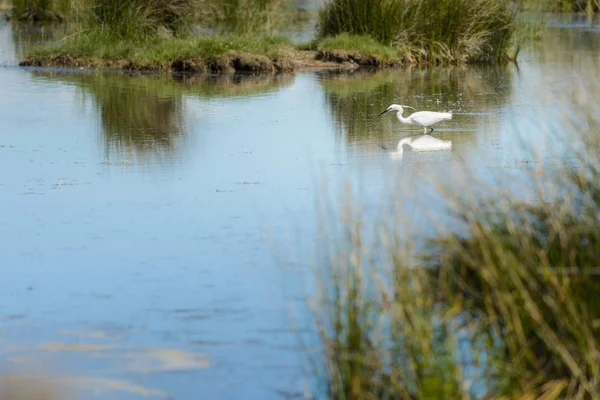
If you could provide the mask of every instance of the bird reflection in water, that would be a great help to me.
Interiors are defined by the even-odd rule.
[[[423,135],[408,136],[401,139],[398,143],[395,151],[390,151],[389,153],[391,158],[402,158],[404,150],[404,146],[410,147],[412,151],[424,152],[427,151],[433,151],[450,150],[452,147],[452,142],[439,139],[427,134],[421,134]]]

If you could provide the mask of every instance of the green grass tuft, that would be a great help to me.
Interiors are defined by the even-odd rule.
[[[211,35],[182,39],[121,40],[105,30],[95,30],[70,40],[61,45],[35,46],[27,55],[21,65],[56,65],[70,67],[76,66],[91,67],[113,67],[123,69],[150,70],[186,70],[200,72],[207,70],[257,70],[286,69],[287,65],[274,63],[286,63],[287,54],[292,48],[287,38],[271,36],[252,37],[229,35]]]
[[[159,35],[166,36],[174,35],[179,36],[187,34],[197,20],[199,11],[207,8],[207,0],[92,0],[91,12],[89,26],[94,27],[96,26],[108,30],[113,35],[123,39],[135,38],[140,39],[155,37]]]
[[[442,63],[493,62],[509,59],[514,37],[516,11],[510,0],[422,0],[333,0],[320,9],[318,31],[319,37],[324,38],[345,33],[371,36],[383,45],[397,48],[405,57],[416,62]]]
[[[397,58],[397,52],[392,48],[385,46],[368,36],[364,35],[352,35],[345,33],[343,33],[334,37],[328,37],[318,42],[317,49],[322,50],[336,50],[357,51],[369,55],[374,55],[384,60],[388,60],[393,58]]]

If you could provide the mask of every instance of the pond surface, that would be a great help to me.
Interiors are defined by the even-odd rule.
[[[600,78],[600,21],[569,16],[553,19],[542,40],[521,52],[519,66],[386,71],[360,74],[323,74],[310,72],[294,75],[251,77],[184,76],[168,77],[21,68],[15,65],[26,44],[55,39],[53,32],[23,33],[8,23],[0,24],[0,171],[0,377],[0,386],[15,385],[34,377],[86,399],[191,398],[232,399],[287,398],[283,393],[302,393],[308,378],[305,350],[300,347],[296,334],[311,325],[306,314],[291,315],[290,306],[301,302],[318,232],[317,204],[323,197],[322,183],[337,190],[348,180],[358,186],[367,204],[377,204],[400,178],[407,188],[407,208],[422,200],[435,209],[435,198],[426,196],[436,179],[452,183],[461,191],[473,176],[497,190],[516,190],[514,183],[539,163],[558,166],[569,159],[569,134],[557,114],[575,109],[577,99],[594,97],[579,80]],[[393,115],[375,116],[391,103],[406,104],[421,110],[453,110],[454,118],[437,126],[433,138],[452,142],[452,149],[428,152],[394,149],[401,137],[421,135],[423,129],[400,125]]]

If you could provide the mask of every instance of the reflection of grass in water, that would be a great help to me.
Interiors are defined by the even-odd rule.
[[[136,376],[187,371],[191,372],[210,367],[209,359],[202,353],[175,348],[126,346],[119,346],[114,341],[114,337],[107,336],[100,332],[91,332],[81,331],[68,333],[79,337],[84,342],[73,343],[59,342],[41,343],[33,347],[12,347],[9,358],[15,360],[15,368],[3,369],[0,375],[0,400],[59,400],[97,398],[115,398],[132,397],[165,398],[169,397],[167,393],[151,384],[147,385],[128,378],[133,372]],[[60,367],[66,361],[85,367],[76,371],[70,368],[64,369]],[[93,344],[83,338],[90,337],[109,340]],[[108,362],[113,368],[107,369],[97,365],[97,360],[103,360],[101,366]]]
[[[184,120],[184,95],[211,98],[235,97],[240,96],[244,97],[273,91],[293,81],[293,76],[232,77],[213,77],[202,75],[187,76],[155,75],[129,76],[117,73],[111,74],[76,74],[33,71],[34,76],[71,83],[77,86],[85,96],[89,96],[96,106],[102,125],[103,136],[108,145],[127,152],[156,153],[156,155],[175,151],[177,141],[188,133]]]
[[[263,75],[253,76],[235,75],[215,76],[200,74],[180,75],[162,74],[132,75],[124,73],[113,73],[83,74],[37,71],[31,71],[32,75],[39,78],[58,80],[84,87],[91,85],[91,82],[99,82],[103,78],[105,83],[113,82],[115,86],[139,88],[145,88],[152,91],[155,95],[170,96],[186,95],[207,98],[245,97],[273,92],[293,82],[295,77],[289,74],[275,75]]]
[[[183,100],[181,95],[169,90],[165,91],[161,82],[157,80],[150,80],[124,79],[120,77],[108,75],[82,75],[79,81],[80,87],[85,95],[89,95],[97,107],[103,130],[103,136],[108,145],[144,153],[151,152],[173,152],[177,139],[184,135],[185,131],[183,116]]]
[[[295,80],[293,75],[286,74],[284,75],[274,75],[242,76],[238,75],[218,76],[199,75],[174,77],[186,94],[212,98],[246,97],[251,96],[274,92],[292,83]]]
[[[506,68],[470,68],[434,69],[427,70],[413,69],[402,71],[385,71],[373,73],[337,74],[327,79],[321,80],[332,115],[337,125],[343,127],[345,136],[349,142],[386,138],[397,136],[391,133],[398,122],[395,118],[389,117],[385,120],[382,133],[378,121],[374,127],[372,122],[375,115],[393,103],[409,105],[421,110],[428,109],[435,111],[452,110],[456,112],[469,104],[481,102],[481,93],[495,92],[494,106],[506,102],[510,93],[508,82],[510,75]],[[414,100],[415,94],[436,98],[440,100],[439,104],[431,103],[420,106],[415,102],[423,103],[424,99]],[[406,109],[405,116],[414,111]]]
[[[332,73],[321,80],[321,84],[327,92],[341,96],[352,96],[358,93],[368,93],[377,90],[382,86],[392,84],[398,75],[398,71],[386,70],[381,71],[369,71],[362,73],[342,74],[344,73]]]
[[[364,212],[351,194],[346,194],[339,213],[326,212],[319,220],[323,223],[324,247],[316,278],[320,302],[314,313],[324,351],[317,361],[316,381],[331,399],[428,398],[501,398],[590,399],[600,397],[600,334],[598,330],[600,307],[596,294],[600,288],[600,163],[599,138],[600,122],[595,103],[589,101],[600,88],[600,80],[580,82],[577,92],[585,92],[586,96],[571,98],[575,114],[557,114],[572,141],[564,144],[573,149],[571,163],[560,162],[559,169],[534,169],[525,180],[528,201],[519,200],[515,194],[495,194],[478,181],[445,182],[438,182],[438,192],[444,201],[439,205],[452,215],[454,223],[450,232],[429,233],[424,245],[418,244],[413,227],[418,226],[431,210],[424,205],[406,214],[399,205],[410,192],[391,188],[388,199],[380,209]]]

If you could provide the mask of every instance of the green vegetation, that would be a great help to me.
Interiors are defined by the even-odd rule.
[[[378,66],[390,64],[397,64],[401,62],[396,51],[392,48],[381,44],[369,36],[351,35],[343,33],[334,37],[329,37],[317,42],[316,46],[318,50],[317,58],[325,61],[346,62],[351,61],[361,65],[369,65]]]
[[[103,31],[95,31],[61,45],[42,46],[34,48],[21,63],[21,65],[65,66],[74,67],[99,67],[138,70],[168,70],[192,72],[202,72],[206,71],[221,72],[246,71],[250,72],[279,71],[291,70],[294,66],[288,54],[293,50],[288,41],[280,37],[248,37],[221,35],[200,36],[188,39],[156,39],[139,42],[135,41],[119,40]]]
[[[123,39],[141,39],[152,38],[162,35],[175,35],[179,36],[186,35],[197,20],[199,11],[206,9],[208,3],[204,0],[93,0],[93,5],[90,26],[99,28],[113,36]]]
[[[14,0],[13,12],[15,19],[29,22],[64,21],[81,23],[87,28],[103,28],[122,38],[141,38],[158,35],[184,35],[190,32],[190,28],[195,27],[211,28],[222,33],[249,34],[272,34],[277,30],[297,21],[298,17],[288,1],[281,0],[124,0]]]
[[[20,64],[26,66],[47,66],[126,69],[131,70],[147,70],[230,73],[235,71],[255,72],[291,71],[298,63],[307,63],[306,59],[302,57],[294,62],[293,57],[297,52],[285,38],[268,34],[272,27],[279,26],[278,11],[285,3],[279,0],[248,0],[217,2],[210,0],[136,0],[118,1],[83,0],[72,3],[81,5],[85,1],[91,2],[87,10],[72,14],[74,22],[70,32],[58,44],[32,47]],[[193,25],[202,21],[205,26],[224,26],[221,34],[195,36],[191,34]],[[44,3],[44,7],[50,7],[49,3]]]
[[[492,62],[514,58],[515,52],[511,53],[514,37],[516,11],[510,0],[403,0],[332,0],[321,10],[319,18],[319,37],[335,36],[344,33],[371,36],[383,45],[396,48],[403,58],[413,63],[437,63]]]
[[[326,38],[318,43],[317,47],[319,50],[328,49],[337,49],[353,51],[359,51],[364,53],[376,55],[384,59],[394,58],[396,55],[393,49],[382,45],[370,37],[366,36],[349,35],[344,33],[334,37]]]
[[[470,191],[462,187],[452,189],[456,181],[440,183],[436,191],[443,196],[453,230],[427,234],[422,242],[414,231],[432,210],[412,205],[410,216],[402,212],[403,192],[394,187],[381,209],[362,209],[350,192],[346,193],[338,216],[326,210],[320,218],[324,240],[315,279],[319,289],[318,305],[313,309],[323,351],[316,364],[318,389],[329,399],[472,398],[590,399],[599,397],[600,363],[600,302],[596,295],[600,289],[600,157],[598,142],[600,118],[589,100],[598,89],[600,82],[588,80],[577,87],[569,113],[554,116],[570,131],[568,146],[572,159],[553,168],[535,166],[525,181],[526,193],[484,195],[486,187],[469,180]]]
[[[273,39],[274,35],[292,24],[297,18],[289,2],[282,0],[124,0],[17,0],[14,11],[16,16],[38,16],[56,12],[73,23],[72,32],[64,38],[60,46],[34,48],[22,65],[109,67],[132,69],[164,69],[223,72],[240,71],[283,71],[293,69],[292,56],[296,57],[296,64],[316,66],[318,62],[370,66],[437,63],[492,62],[514,58],[517,52],[509,53],[515,30],[515,13],[508,0],[446,0],[442,6],[435,0],[333,0],[320,11],[319,38],[310,44],[293,49],[281,39]],[[215,34],[208,38],[191,35],[196,28],[212,29]]]
[[[95,30],[73,37],[58,45],[37,46],[30,50],[20,64],[24,66],[47,66],[124,69],[130,70],[227,73],[236,72],[276,72],[291,71],[297,68],[317,66],[320,61],[327,68],[343,62],[352,62],[356,65],[371,66],[383,66],[397,64],[402,60],[395,57],[393,49],[383,46],[368,37],[353,37],[343,34],[335,38],[329,38],[317,43],[318,51],[302,51],[294,48],[288,39],[282,36],[235,35],[223,34],[182,38],[135,40],[124,40],[104,30]]]

